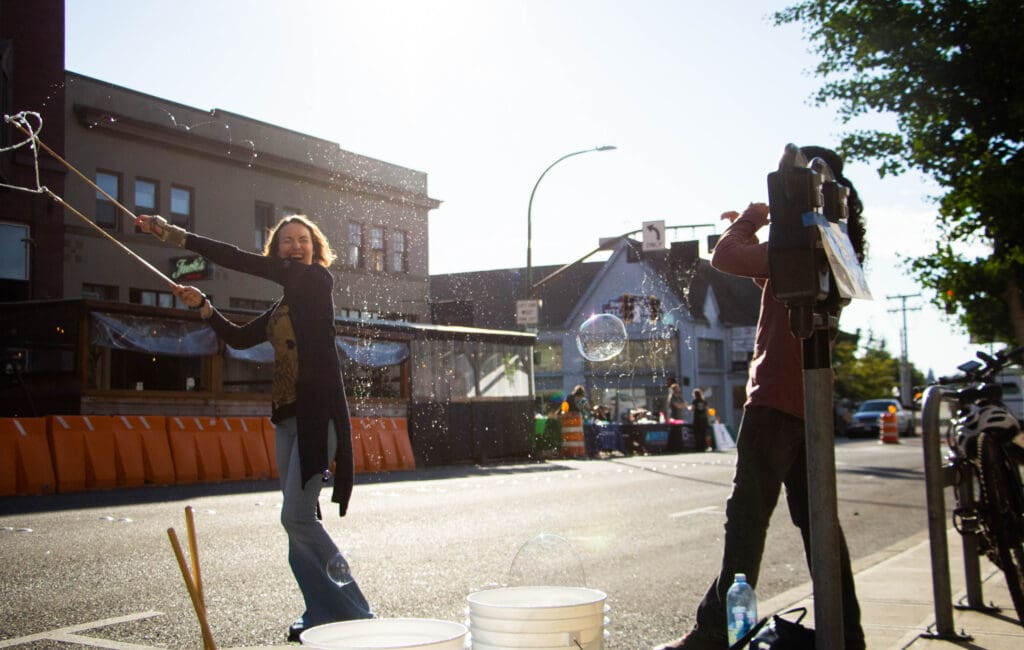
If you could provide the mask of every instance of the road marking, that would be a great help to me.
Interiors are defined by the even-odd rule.
[[[31,643],[42,640],[49,640],[72,643],[113,650],[161,650],[150,646],[126,643],[112,640],[95,638],[77,634],[79,632],[111,625],[126,623],[162,615],[160,611],[148,611],[139,613],[106,619],[57,629],[17,638],[0,640],[0,648],[9,647]]]
[[[719,506],[708,506],[700,508],[670,514],[669,518],[679,518],[697,514],[714,513],[719,512]]]

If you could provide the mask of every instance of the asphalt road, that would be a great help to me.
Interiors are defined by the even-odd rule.
[[[436,469],[359,478],[348,517],[338,518],[325,489],[322,499],[326,525],[348,557],[355,576],[379,616],[436,618],[464,623],[467,593],[504,584],[534,581],[546,575],[599,589],[609,594],[608,648],[648,648],[689,628],[696,605],[720,563],[725,502],[730,490],[735,453],[722,452]],[[129,490],[0,499],[0,648],[201,648],[198,623],[167,538],[170,526],[185,540],[184,506],[195,508],[200,561],[211,628],[220,648],[282,644],[287,626],[303,609],[286,560],[286,538],[278,522],[280,496],[275,482]],[[854,558],[867,556],[927,527],[920,437],[882,446],[875,440],[838,440],[836,451],[840,517]],[[809,580],[798,532],[790,523],[784,500],[780,500],[769,535],[757,596],[763,600]],[[563,537],[567,544],[540,544],[538,534]]]

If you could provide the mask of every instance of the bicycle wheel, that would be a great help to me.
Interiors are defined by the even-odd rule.
[[[982,433],[978,440],[981,469],[981,508],[985,522],[992,537],[994,561],[1003,572],[1020,622],[1024,626],[1024,498],[1019,471],[1015,463],[1007,455],[1001,444],[994,435]]]

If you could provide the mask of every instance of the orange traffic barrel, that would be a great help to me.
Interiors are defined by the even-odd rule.
[[[577,413],[567,413],[562,415],[561,419],[562,437],[562,456],[570,458],[581,458],[586,456],[583,427],[583,419],[581,415]]]
[[[899,437],[897,418],[896,413],[890,412],[885,412],[880,417],[880,437],[879,439],[881,443],[897,444],[900,442]]]

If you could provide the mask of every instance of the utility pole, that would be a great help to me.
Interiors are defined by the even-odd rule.
[[[913,294],[887,296],[888,301],[897,300],[901,302],[900,307],[887,310],[891,313],[901,313],[902,319],[900,334],[901,349],[900,370],[900,394],[901,401],[905,407],[911,406],[913,402],[911,372],[908,358],[907,311],[920,311],[922,307],[907,307],[907,300],[911,298],[921,298],[921,293]]]

